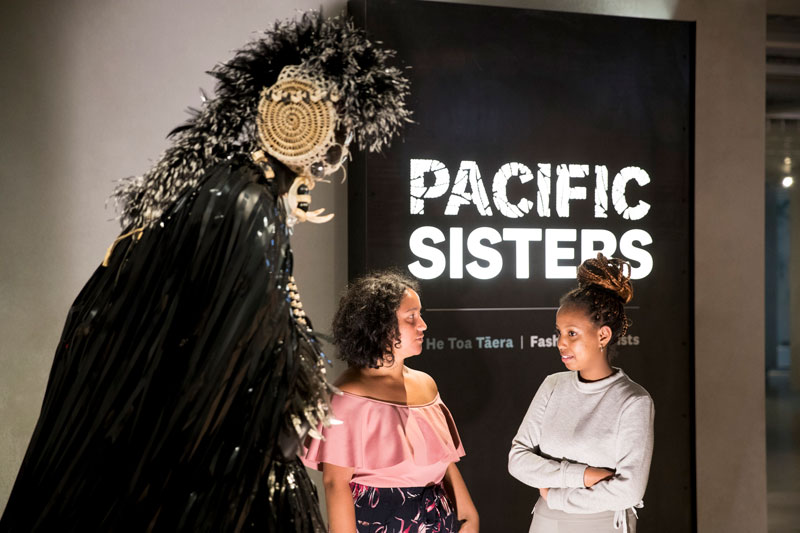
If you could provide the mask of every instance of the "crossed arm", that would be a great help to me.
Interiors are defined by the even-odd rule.
[[[539,450],[542,420],[554,383],[549,377],[539,389],[513,441],[509,457],[509,472],[522,482],[539,489],[551,508],[573,513],[589,513],[630,508],[642,499],[647,482],[653,446],[653,424],[654,414],[652,402],[649,397],[639,397],[626,404],[620,416],[618,432],[616,438],[616,459],[614,471],[565,460],[559,461],[542,456]]]

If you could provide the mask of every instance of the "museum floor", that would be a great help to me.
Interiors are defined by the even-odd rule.
[[[766,401],[767,449],[768,521],[770,533],[800,533],[800,393],[791,390],[788,371],[775,370],[769,372],[767,378]]]

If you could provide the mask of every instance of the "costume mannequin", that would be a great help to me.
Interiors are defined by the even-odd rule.
[[[400,71],[385,64],[392,52],[376,48],[347,19],[307,13],[298,20],[281,22],[211,72],[218,80],[215,98],[206,101],[187,123],[171,133],[174,143],[146,175],[123,182],[114,194],[122,208],[123,231],[71,307],[54,360],[40,417],[0,524],[1,532],[62,531],[323,531],[314,489],[296,455],[301,440],[328,417],[328,391],[321,354],[292,277],[291,225],[302,220],[321,222],[330,218],[308,208],[314,182],[337,171],[347,155],[350,142],[362,149],[380,150],[411,115],[403,104],[409,88]]]

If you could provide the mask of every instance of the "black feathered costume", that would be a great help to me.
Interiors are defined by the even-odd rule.
[[[403,103],[408,84],[397,70],[384,65],[391,52],[377,49],[344,18],[327,19],[310,12],[297,21],[279,23],[261,39],[237,53],[232,61],[211,71],[219,80],[216,98],[205,103],[189,122],[174,132],[175,141],[148,175],[124,182],[115,195],[122,201],[125,230],[108,257],[87,283],[71,307],[54,360],[40,417],[0,524],[1,532],[64,531],[228,531],[305,532],[323,531],[314,488],[296,456],[298,441],[329,414],[323,359],[309,323],[291,312],[297,301],[285,204],[282,200],[296,175],[272,156],[256,164],[250,154],[258,148],[253,114],[262,88],[273,84],[282,66],[304,63],[337,84],[344,96],[338,108],[342,127],[355,133],[360,148],[379,149],[410,116]],[[359,98],[374,110],[364,115],[355,104]]]

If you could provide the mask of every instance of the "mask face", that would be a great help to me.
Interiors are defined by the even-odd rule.
[[[257,113],[257,129],[260,142],[266,151],[302,177],[320,180],[338,171],[349,155],[348,146],[352,140],[352,132],[346,132],[340,127],[335,105],[340,96],[332,84],[298,66],[287,66],[281,72],[275,84],[262,90]]]

